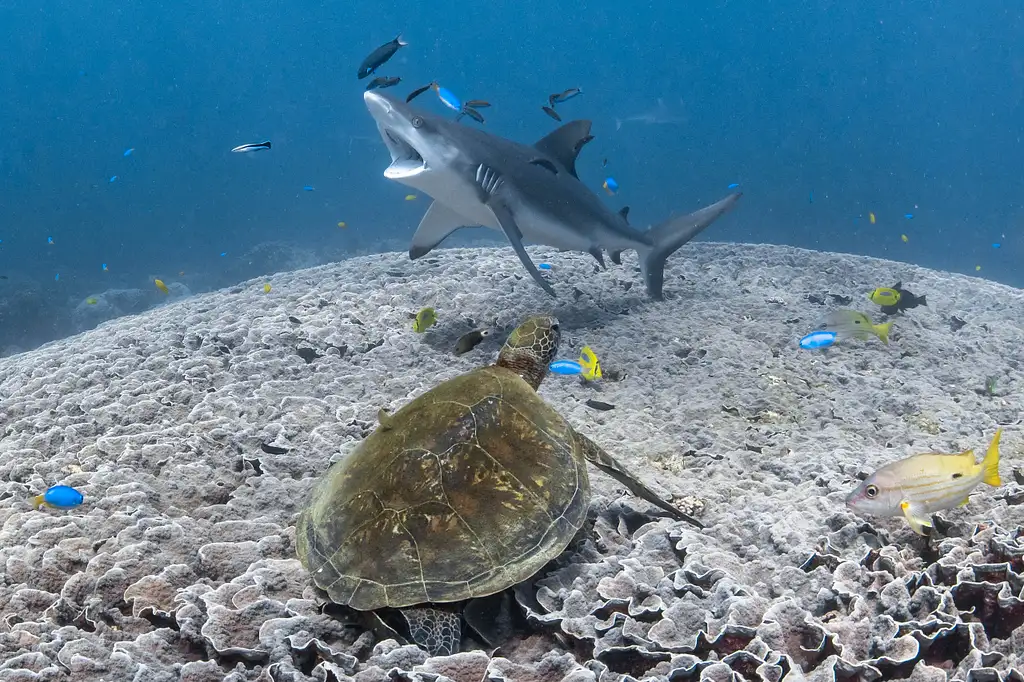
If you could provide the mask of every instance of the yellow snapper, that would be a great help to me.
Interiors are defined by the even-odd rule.
[[[893,306],[899,303],[900,299],[900,292],[892,288],[879,287],[874,290],[868,295],[868,300],[881,306]]]
[[[839,340],[850,337],[866,340],[873,336],[877,336],[884,344],[888,344],[890,330],[893,323],[892,321],[882,324],[874,324],[869,316],[864,313],[854,310],[841,308],[833,311],[827,315],[825,322],[819,329],[835,332]]]
[[[602,378],[602,374],[600,362],[593,350],[588,346],[584,346],[581,351],[579,362],[583,369],[581,376],[586,380],[590,381]]]
[[[998,472],[1000,429],[996,432],[981,463],[977,463],[972,450],[956,454],[922,453],[888,464],[875,472],[846,497],[846,504],[856,512],[879,516],[905,516],[912,530],[921,535],[927,535],[925,528],[931,527],[931,513],[967,504],[971,492],[981,483],[997,487],[1002,483]]]
[[[437,322],[436,311],[431,307],[425,307],[416,314],[412,326],[415,333],[423,333]]]

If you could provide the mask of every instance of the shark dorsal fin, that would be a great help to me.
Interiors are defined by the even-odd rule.
[[[629,206],[625,206],[620,209],[619,214],[623,219],[624,221],[628,222]]]
[[[575,162],[581,148],[593,138],[590,134],[592,123],[588,120],[576,120],[563,125],[537,142],[534,146],[538,149],[564,166],[574,177],[578,177],[575,168]]]

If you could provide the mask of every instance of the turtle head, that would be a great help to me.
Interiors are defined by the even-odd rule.
[[[516,373],[536,390],[548,372],[548,366],[554,359],[557,353],[560,340],[560,326],[557,318],[550,316],[536,316],[526,320],[510,334],[500,353],[496,366],[503,367]]]

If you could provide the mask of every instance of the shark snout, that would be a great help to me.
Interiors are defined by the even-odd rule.
[[[369,111],[374,118],[390,114],[392,108],[387,99],[372,91],[366,91],[364,94],[364,101]]]

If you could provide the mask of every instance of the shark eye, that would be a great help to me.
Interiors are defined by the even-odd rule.
[[[424,125],[424,120],[419,116],[415,116],[411,119],[411,123],[414,128],[420,128]]]
[[[876,485],[870,485],[865,488],[865,493],[868,498],[871,499],[875,498],[878,494],[879,491]]]

